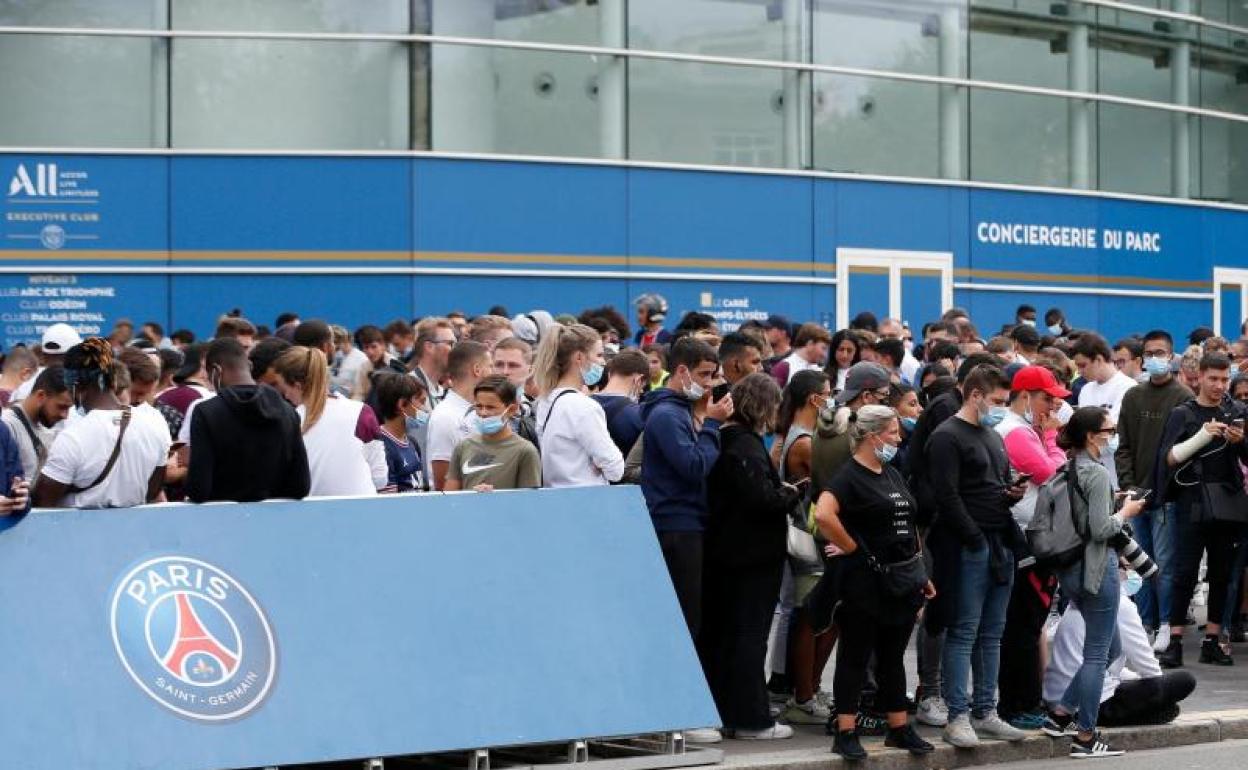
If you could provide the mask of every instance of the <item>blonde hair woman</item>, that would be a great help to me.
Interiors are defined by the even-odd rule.
[[[542,337],[533,366],[533,375],[540,392],[535,405],[535,417],[541,444],[542,473],[545,487],[605,485],[620,479],[624,472],[624,458],[610,436],[602,407],[585,393],[586,388],[601,380],[605,364],[600,334],[588,326],[577,324],[567,326],[555,324]]]

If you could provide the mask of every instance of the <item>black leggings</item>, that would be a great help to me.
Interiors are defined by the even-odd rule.
[[[1049,571],[1038,567],[1026,567],[1016,573],[1007,612],[1006,623],[1001,643],[998,711],[1007,716],[1032,712],[1041,707],[1043,671],[1040,650],[1040,635],[1054,596],[1056,581]]]
[[[903,657],[915,622],[913,617],[900,624],[882,624],[869,614],[842,604],[835,615],[840,632],[834,677],[834,697],[837,713],[845,715],[857,714],[864,683],[867,677],[869,662],[874,654],[877,691],[875,698],[875,709],[884,713],[904,711],[907,705],[905,688],[906,677]]]
[[[1200,513],[1200,507],[1181,504],[1177,507],[1175,520],[1174,578],[1170,622],[1173,629],[1185,627],[1187,611],[1197,584],[1202,554],[1207,552],[1208,618],[1210,623],[1221,624],[1228,595],[1229,582],[1243,525],[1220,521],[1192,521],[1192,515]]]

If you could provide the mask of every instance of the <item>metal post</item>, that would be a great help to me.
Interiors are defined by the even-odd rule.
[[[1068,136],[1069,144],[1069,185],[1076,189],[1091,189],[1091,123],[1092,103],[1086,100],[1076,99],[1069,102]],[[1071,24],[1068,36],[1068,90],[1087,92],[1091,90],[1090,66],[1089,11],[1082,3],[1073,2],[1069,4]]]
[[[484,749],[473,750],[469,757],[469,770],[490,770],[491,761],[489,751]]]
[[[620,160],[626,158],[627,114],[627,59],[617,56],[598,56],[598,98],[600,117],[600,150],[602,158]],[[599,19],[600,45],[606,47],[623,48],[627,47],[627,21],[625,0],[600,0],[598,7]]]
[[[683,732],[671,732],[664,735],[664,752],[673,755],[680,755],[686,753],[686,740]]]
[[[374,758],[363,761],[363,770],[384,770],[384,760],[380,758]]]
[[[587,763],[589,760],[588,746],[586,741],[582,740],[575,740],[568,743],[568,749],[567,760],[569,764]]]
[[[785,168],[805,168],[809,166],[808,147],[811,72],[787,70],[783,72],[783,154]],[[811,61],[805,24],[808,5],[807,0],[784,0],[782,11],[783,15],[783,55],[785,61],[808,63]]]
[[[942,177],[948,179],[962,179],[962,115],[963,87],[942,84],[939,88],[939,108],[940,172]],[[963,45],[961,9],[950,2],[940,11],[939,37],[940,75],[946,77],[962,77],[962,59]]]
[[[1182,113],[1173,113],[1172,118],[1172,194],[1179,198],[1191,198],[1191,153],[1190,136],[1192,116]],[[1191,57],[1190,26],[1187,22],[1175,20],[1174,25],[1176,40],[1170,55],[1172,102],[1177,105],[1190,106],[1191,102],[1190,78],[1191,74]],[[1191,0],[1174,0],[1174,12],[1188,14],[1192,13]]]

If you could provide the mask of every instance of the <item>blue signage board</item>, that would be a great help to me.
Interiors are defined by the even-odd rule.
[[[3,765],[34,770],[113,768],[164,770],[253,767],[494,747],[654,732],[719,724],[637,487],[230,504],[155,506],[124,510],[35,512],[0,533],[0,602],[10,630],[0,637],[0,677],[15,704],[0,724]]]

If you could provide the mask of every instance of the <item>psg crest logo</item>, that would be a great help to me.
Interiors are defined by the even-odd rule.
[[[176,556],[150,559],[130,570],[120,581],[112,598],[110,615],[113,640],[123,666],[139,687],[158,703],[181,716],[200,721],[217,722],[241,718],[261,705],[270,691],[276,671],[276,647],[272,630],[262,609],[245,587],[223,570],[200,560]]]

